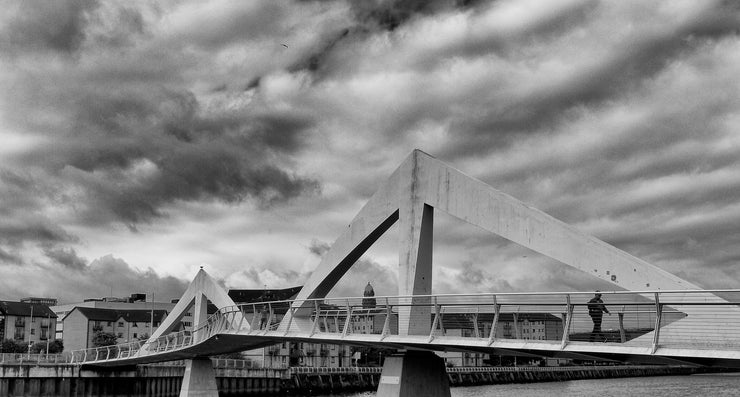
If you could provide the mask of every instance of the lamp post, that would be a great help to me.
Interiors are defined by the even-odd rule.
[[[27,352],[29,360],[30,358],[31,348],[32,344],[31,337],[31,333],[33,329],[33,304],[29,304],[31,305],[30,314],[29,334],[28,350]]]

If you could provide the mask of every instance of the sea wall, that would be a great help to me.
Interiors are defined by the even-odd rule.
[[[614,365],[606,365],[602,366],[552,367],[465,367],[448,369],[448,375],[452,386],[464,386],[494,384],[542,382],[612,378],[651,376],[680,375],[686,375],[696,373],[698,369],[694,367],[682,366]]]
[[[534,367],[464,367],[448,368],[448,375],[451,386],[466,386],[492,384],[564,381],[570,380],[672,375],[685,375],[696,373],[699,369],[694,367],[676,366],[624,365],[605,365],[601,366]],[[288,394],[325,394],[350,391],[376,390],[382,368],[360,368],[358,373],[350,373],[351,368],[338,368],[333,370],[325,368],[292,368],[291,382],[285,385],[284,391]]]
[[[73,365],[58,364],[54,365],[0,365],[0,396],[19,397],[45,397],[49,396],[70,397],[178,397],[184,370],[183,366],[147,365],[110,369],[82,369]],[[279,369],[241,368],[216,368],[217,383],[221,397],[319,394],[371,390],[377,389],[381,368],[301,368]],[[626,377],[690,374],[696,372],[697,368],[670,366],[624,366],[533,367],[488,367],[448,368],[448,375],[452,386],[556,381]]]
[[[84,397],[88,396],[103,397],[175,397],[179,395],[184,370],[184,366],[146,365],[112,369],[82,369],[74,365],[0,365],[0,396],[19,397]],[[217,385],[223,396],[266,395],[280,395],[283,388],[283,380],[291,377],[288,369],[236,368],[216,368]]]

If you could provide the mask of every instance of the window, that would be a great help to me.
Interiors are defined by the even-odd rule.
[[[121,321],[118,322],[118,327],[123,327],[124,325],[125,324]]]
[[[110,326],[108,327],[112,326],[112,322],[110,321],[108,321],[107,324],[107,326]]]
[[[121,332],[120,331],[117,335],[118,338],[122,338],[123,337],[123,333]]]
[[[36,329],[32,328],[30,330],[30,335],[35,335],[35,330]]]
[[[133,338],[137,338],[137,336],[138,338],[137,333],[133,333]]]
[[[138,326],[137,322],[133,322],[132,328],[133,327],[138,327]]]

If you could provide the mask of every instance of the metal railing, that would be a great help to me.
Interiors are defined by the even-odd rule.
[[[427,343],[449,341],[469,341],[471,347],[492,346],[497,343],[516,342],[558,344],[561,350],[571,343],[601,343],[648,348],[652,354],[660,347],[733,350],[740,351],[740,290],[683,290],[679,291],[618,291],[602,292],[604,304],[609,312],[601,315],[601,331],[593,329],[596,321],[589,316],[588,303],[594,292],[569,292],[429,295],[425,296],[375,296],[375,307],[362,306],[364,297],[312,299],[245,304],[221,308],[193,330],[167,334],[153,341],[133,343],[75,351],[70,355],[72,363],[81,363],[142,357],[185,349],[220,334],[235,334],[266,337],[275,340],[284,340],[297,337],[336,341],[342,343],[357,341],[381,342],[391,337],[410,337],[417,343],[420,337]]]
[[[41,353],[37,354],[19,353],[0,353],[0,365],[5,364],[60,364],[69,363],[70,359],[70,354],[47,354]]]

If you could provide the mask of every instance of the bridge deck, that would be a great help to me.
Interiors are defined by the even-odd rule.
[[[592,293],[556,293],[445,295],[412,297],[342,298],[301,301],[279,301],[222,308],[193,331],[172,333],[151,341],[75,351],[71,356],[71,362],[85,365],[114,366],[175,360],[247,350],[284,342],[300,342],[446,351],[468,351],[492,354],[585,359],[600,359],[635,362],[732,366],[740,366],[740,311],[734,297],[740,297],[738,289],[717,291],[653,291],[604,293],[610,315],[603,315],[602,333],[592,333],[593,323],[588,314],[587,301]],[[406,320],[425,323],[429,332],[423,335],[399,335],[398,312],[413,305],[427,314]]]

